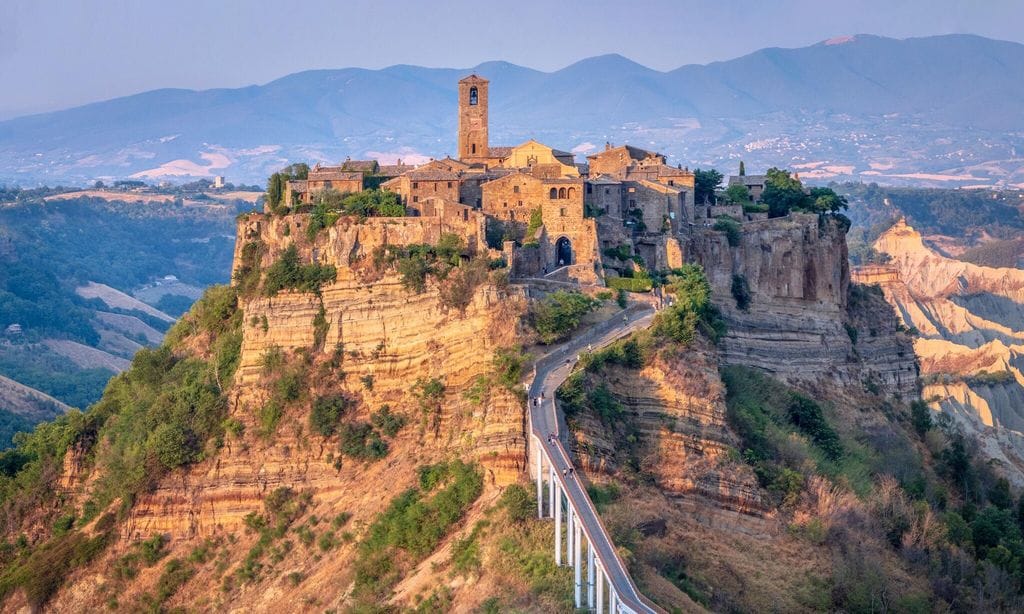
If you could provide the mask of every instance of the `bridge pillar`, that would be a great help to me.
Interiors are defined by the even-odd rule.
[[[593,544],[588,539],[587,553],[588,551],[587,562],[587,607],[592,609],[595,605],[594,601],[595,595],[595,557]]]
[[[597,564],[596,583],[596,610],[597,614],[603,614],[604,610],[603,586],[604,578],[604,573],[599,561]]]
[[[574,544],[573,540],[574,536],[574,525],[575,521],[573,508],[566,495],[567,504],[566,519],[566,556],[568,566],[575,566],[574,551]]]
[[[615,591],[613,586],[609,582],[609,613],[616,613],[618,610],[618,597]]]
[[[557,566],[561,566],[562,562],[562,495],[559,484],[555,490],[556,495],[555,500],[555,562]]]
[[[537,496],[538,518],[544,518],[543,501],[543,452],[536,437],[534,436],[536,452],[536,482]]]
[[[555,468],[553,462],[549,458],[549,517],[555,517],[555,491],[556,487]]]
[[[574,572],[574,587],[575,607],[578,609],[582,607],[582,568],[583,566],[581,558],[581,529],[578,517],[573,526],[573,550]]]

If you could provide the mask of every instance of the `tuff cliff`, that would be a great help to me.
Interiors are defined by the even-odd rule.
[[[704,267],[712,289],[714,301],[721,311],[728,330],[718,349],[723,364],[756,367],[782,380],[822,392],[836,385],[852,390],[869,389],[907,398],[917,397],[917,370],[909,338],[896,330],[898,323],[883,302],[874,302],[856,287],[851,288],[844,227],[836,218],[795,213],[785,217],[745,223],[733,246],[727,234],[706,230],[698,231],[692,242],[692,258]],[[736,297],[740,293],[748,295],[744,306]]]
[[[456,459],[477,463],[482,473],[483,495],[469,513],[472,519],[491,506],[503,487],[520,479],[525,464],[524,411],[519,395],[493,381],[495,351],[519,345],[525,336],[518,323],[527,305],[522,290],[507,284],[500,270],[488,272],[485,265],[474,283],[459,287],[461,267],[443,279],[428,278],[421,292],[410,291],[396,271],[377,262],[388,246],[436,245],[446,232],[460,235],[466,271],[489,255],[463,227],[427,219],[342,221],[308,238],[309,215],[251,215],[239,221],[235,268],[239,288],[294,250],[300,266],[335,267],[334,279],[315,292],[282,290],[270,297],[259,291],[238,291],[241,340],[233,382],[223,381],[227,400],[226,425],[220,448],[209,448],[204,460],[170,471],[123,511],[103,558],[72,576],[46,607],[56,612],[148,603],[158,571],[142,569],[138,578],[119,575],[119,561],[130,559],[143,540],[162,539],[170,556],[184,560],[195,548],[208,548],[224,562],[215,569],[195,562],[183,588],[162,603],[260,611],[351,606],[356,540],[390,502],[416,483],[416,467]],[[365,442],[386,444],[382,460],[364,460],[339,451],[339,437],[314,433],[310,409],[323,399],[336,399],[344,421],[376,426]],[[294,493],[298,514],[291,529],[318,535],[317,518],[336,521],[319,529],[325,536],[301,549],[290,538],[274,537],[273,563],[265,553],[235,570],[232,563],[265,551],[266,532],[252,524],[280,493]],[[79,509],[89,501],[98,474],[93,452],[75,447],[67,456],[60,484],[62,500]],[[444,569],[425,563],[394,589],[398,603],[411,603],[450,582]],[[185,335],[177,352],[220,359],[203,335]],[[375,419],[385,406],[406,425],[385,437]],[[491,581],[473,580],[486,590],[459,595],[460,603],[475,604],[497,590]],[[18,593],[5,607],[25,604]],[[284,574],[303,579],[284,584]],[[190,315],[184,329],[199,324]],[[209,589],[223,581],[223,590]]]
[[[901,219],[875,241],[874,249],[891,257],[890,263],[857,269],[856,277],[866,284],[878,284],[906,327],[915,331],[914,350],[920,361],[924,388],[922,396],[935,410],[951,415],[969,432],[979,435],[987,455],[1001,464],[1013,481],[1024,484],[1024,413],[1019,409],[1024,403],[1024,377],[1020,365],[1024,350],[1024,273],[1018,269],[985,267],[948,258],[928,246],[920,233]]]
[[[687,258],[702,266],[714,304],[727,328],[716,343],[700,336],[686,347],[665,346],[658,336],[635,338],[640,350],[601,357],[583,376],[589,409],[572,410],[573,388],[566,388],[574,450],[594,486],[594,498],[606,507],[602,516],[635,561],[632,568],[644,591],[661,604],[688,610],[704,606],[717,610],[813,610],[823,607],[810,603],[807,579],[827,585],[829,576],[844,577],[844,569],[820,543],[808,543],[800,536],[804,522],[832,522],[822,510],[831,505],[849,506],[851,498],[814,474],[815,462],[803,451],[803,433],[765,435],[766,423],[786,423],[786,414],[750,424],[729,405],[722,374],[739,365],[739,380],[751,380],[758,372],[771,374],[771,394],[751,412],[773,403],[786,408],[791,393],[776,382],[784,382],[819,402],[844,439],[868,441],[902,440],[892,424],[906,419],[905,402],[918,398],[918,369],[910,340],[881,294],[849,281],[844,227],[839,219],[794,213],[787,217],[742,224],[735,236],[708,228],[697,230],[686,247]],[[766,457],[751,440],[763,441],[778,437],[779,454],[791,469],[778,474],[765,469]],[[784,479],[794,480],[790,495],[779,495]]]

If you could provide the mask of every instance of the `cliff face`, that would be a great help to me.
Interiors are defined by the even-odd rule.
[[[917,372],[909,340],[895,331],[897,322],[883,304],[850,299],[850,278],[844,232],[838,221],[806,214],[793,214],[787,217],[744,223],[738,244],[730,247],[725,234],[704,229],[693,238],[693,258],[703,266],[712,288],[713,300],[721,310],[728,329],[719,349],[723,364],[757,367],[784,381],[807,388],[818,388],[822,382],[854,388],[865,388],[903,397],[915,397]],[[738,308],[733,287],[745,284],[750,297],[747,309]]]
[[[952,414],[968,431],[979,435],[988,455],[1001,462],[1014,482],[1024,483],[1024,378],[1021,368],[1024,351],[1024,271],[1017,269],[984,267],[944,257],[926,245],[921,235],[901,219],[874,242],[875,249],[892,257],[889,265],[869,267],[857,271],[857,277],[867,283],[878,284],[906,327],[916,329],[920,335],[913,341],[925,383],[923,396],[935,410]]]
[[[262,366],[268,352],[279,350],[286,357],[309,355],[309,397],[338,391],[356,401],[356,413],[364,419],[385,404],[410,423],[392,444],[396,456],[410,449],[422,462],[448,455],[478,460],[488,471],[490,481],[502,484],[516,480],[523,468],[524,450],[522,405],[508,390],[493,388],[484,403],[476,405],[461,396],[477,377],[492,372],[490,357],[496,348],[515,345],[517,322],[526,300],[508,289],[485,285],[478,288],[464,311],[443,307],[436,285],[419,294],[408,292],[393,273],[374,279],[359,268],[378,245],[436,242],[441,230],[430,224],[370,222],[329,228],[315,243],[296,242],[303,262],[314,259],[337,266],[337,281],[322,288],[321,298],[311,293],[283,292],[274,297],[254,296],[241,303],[245,318],[241,356],[231,400],[230,418],[240,421],[248,434],[259,430],[259,412],[270,401]],[[286,413],[272,438],[245,437],[243,442],[227,446],[216,458],[162,484],[133,510],[128,538],[167,532],[176,537],[189,537],[238,526],[244,516],[259,505],[263,496],[280,485],[312,490],[319,500],[350,498],[352,489],[388,475],[389,467],[346,462],[338,469],[332,462],[336,446],[309,432],[307,405]],[[262,242],[263,266],[270,266],[303,230],[301,215],[275,219],[261,216],[240,223],[239,236]],[[437,379],[445,386],[444,405],[437,419],[425,426],[412,387],[420,379]],[[327,325],[319,340],[314,323],[322,303]],[[333,360],[338,367],[329,371],[322,365]]]
[[[655,484],[666,494],[677,497],[704,517],[721,516],[723,511],[759,515],[765,511],[757,482],[749,468],[730,461],[726,453],[738,443],[726,424],[724,389],[718,374],[714,350],[704,341],[683,354],[665,353],[638,370],[606,366],[599,379],[623,407],[623,424],[614,426],[603,423],[591,412],[574,417],[575,451],[584,470],[593,475],[621,471],[628,465],[653,477]]]

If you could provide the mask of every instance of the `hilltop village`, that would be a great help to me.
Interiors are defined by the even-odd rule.
[[[488,80],[473,74],[458,82],[458,158],[437,159],[417,166],[404,164],[384,165],[374,160],[348,160],[337,166],[314,165],[303,178],[286,180],[281,201],[295,208],[315,204],[326,190],[349,194],[376,187],[396,194],[408,216],[439,218],[462,229],[471,251],[483,247],[472,242],[478,236],[490,249],[500,250],[514,278],[539,278],[594,283],[618,277],[632,279],[634,270],[660,270],[678,267],[684,262],[685,246],[695,228],[711,227],[723,216],[735,222],[767,217],[767,212],[738,204],[720,205],[696,202],[695,173],[685,167],[668,165],[663,154],[627,145],[606,144],[603,151],[588,156],[585,164],[577,163],[570,152],[559,150],[531,139],[516,146],[494,146],[489,142]],[[764,176],[734,177],[730,183],[745,185],[749,195],[761,194]],[[621,281],[610,283],[634,290],[645,282]]]

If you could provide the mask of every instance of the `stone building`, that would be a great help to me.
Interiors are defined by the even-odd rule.
[[[480,164],[486,167],[497,166],[508,154],[511,148],[505,147],[493,147],[489,146],[488,125],[488,95],[489,81],[474,74],[459,81],[458,86],[459,101],[458,130],[458,153],[459,159],[475,164]]]
[[[459,202],[460,198],[459,194],[461,178],[459,172],[436,168],[419,168],[402,174],[381,184],[382,189],[393,191],[398,194],[402,203],[414,211],[419,211],[418,203],[428,198],[439,198],[452,202]]]
[[[739,185],[745,186],[748,190],[753,201],[760,202],[765,187],[766,175],[741,175],[739,176],[730,176],[728,180],[728,186]]]
[[[540,176],[554,177],[571,176],[576,177],[580,175],[579,171],[574,162],[574,157],[572,153],[554,149],[532,139],[522,144],[513,147],[501,163],[502,167],[510,169],[530,169],[533,174]]]
[[[284,203],[312,203],[314,194],[326,190],[332,190],[343,193],[351,193],[363,191],[363,173],[354,171],[344,171],[341,166],[322,166],[318,164],[308,171],[307,180],[296,180],[288,181],[285,186]]]
[[[593,175],[609,174],[614,175],[623,174],[627,168],[636,165],[653,165],[657,164],[664,165],[666,161],[663,155],[627,145],[613,147],[610,143],[606,143],[604,151],[588,156],[589,172]]]

